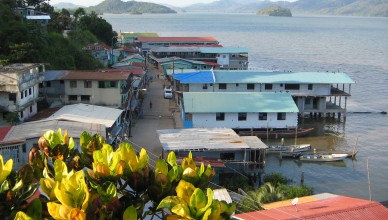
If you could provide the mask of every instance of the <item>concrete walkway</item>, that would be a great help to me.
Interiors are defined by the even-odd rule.
[[[146,92],[144,92],[145,96],[142,107],[144,116],[142,119],[134,119],[131,129],[131,136],[128,141],[133,145],[136,150],[140,150],[140,148],[145,148],[150,156],[150,163],[154,164],[157,158],[162,155],[162,148],[159,140],[157,136],[156,130],[181,128],[182,124],[179,109],[174,99],[164,99],[163,94],[163,85],[170,86],[169,82],[163,78],[157,69],[150,67],[147,73],[148,76],[153,78],[149,85]],[[152,102],[152,109],[150,106],[150,102]],[[157,76],[159,73],[159,79]]]

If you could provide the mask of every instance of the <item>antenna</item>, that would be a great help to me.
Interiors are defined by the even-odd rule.
[[[296,212],[298,212],[297,206],[296,206],[299,200],[299,198],[297,197],[295,198],[291,201],[291,203],[294,207],[295,205]]]

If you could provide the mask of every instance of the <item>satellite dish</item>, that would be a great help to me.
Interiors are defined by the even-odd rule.
[[[295,206],[296,212],[298,212],[297,206],[296,205],[298,204],[299,198],[295,197],[297,198],[294,198],[291,202],[292,205]]]

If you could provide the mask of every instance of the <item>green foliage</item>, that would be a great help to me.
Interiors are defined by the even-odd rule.
[[[16,124],[16,123],[20,122],[19,116],[18,112],[12,112],[5,114],[5,119],[8,123],[12,124]]]
[[[277,6],[272,6],[258,11],[257,14],[261,15],[274,16],[288,17],[292,17],[292,14],[290,9]]]
[[[280,173],[270,173],[272,174],[265,175],[263,179],[263,182],[266,183],[268,182],[272,184],[271,185],[275,186],[282,185],[286,185],[292,181],[288,179],[282,174]]]
[[[292,199],[298,197],[308,196],[313,194],[314,192],[313,188],[305,185],[298,186],[296,185],[292,185],[288,187],[285,187],[284,192],[285,190],[285,198],[288,199]]]
[[[164,6],[152,3],[143,2],[131,1],[126,1],[126,2],[119,0],[106,0],[95,6],[87,8],[86,10],[89,11],[94,11],[100,13],[134,13],[132,14],[139,13],[176,13],[176,11]]]
[[[155,170],[149,169],[149,159],[146,149],[141,149],[139,153],[128,143],[122,142],[115,151],[99,134],[92,135],[84,131],[80,137],[81,153],[75,147],[73,139],[68,137],[68,132],[58,129],[57,133],[51,130],[44,133],[38,141],[38,146],[31,149],[29,155],[29,164],[22,166],[17,173],[12,172],[13,160],[9,160],[4,164],[2,156],[0,154],[0,199],[7,199],[7,203],[0,203],[0,218],[5,219],[12,218],[23,219],[120,219],[142,219],[159,214],[164,215],[165,209],[170,209],[172,218],[177,216],[181,219],[228,219],[235,210],[234,204],[228,204],[213,199],[213,193],[211,189],[201,190],[215,175],[214,169],[203,164],[197,166],[190,155],[183,159],[182,165],[178,165],[174,152],[170,152],[166,160],[159,159],[156,163]],[[40,188],[44,192],[39,199],[34,200],[30,203],[25,202]],[[147,202],[151,208],[145,210]]]

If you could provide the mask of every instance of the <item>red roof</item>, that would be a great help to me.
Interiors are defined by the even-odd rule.
[[[240,214],[234,216],[245,220],[280,220],[305,219],[328,220],[365,220],[369,219],[377,220],[388,219],[388,209],[378,202],[353,198],[342,196],[337,196],[320,200],[296,205],[296,207],[291,205],[282,207],[259,211]]]
[[[134,66],[143,67],[147,67],[145,63],[139,62],[132,62],[132,64],[130,65]]]
[[[218,40],[213,37],[138,37],[137,40],[141,42],[211,42],[218,43]]]
[[[112,68],[113,69],[102,69],[97,71],[100,72],[124,72],[133,73],[135,75],[139,76],[143,75],[143,70],[138,68],[120,68],[116,69]]]
[[[11,130],[12,126],[7,126],[5,127],[0,127],[0,142],[4,139],[10,130]]]
[[[116,72],[105,72],[87,71],[69,71],[67,75],[61,78],[64,80],[114,80],[126,80],[131,72],[126,71]]]

